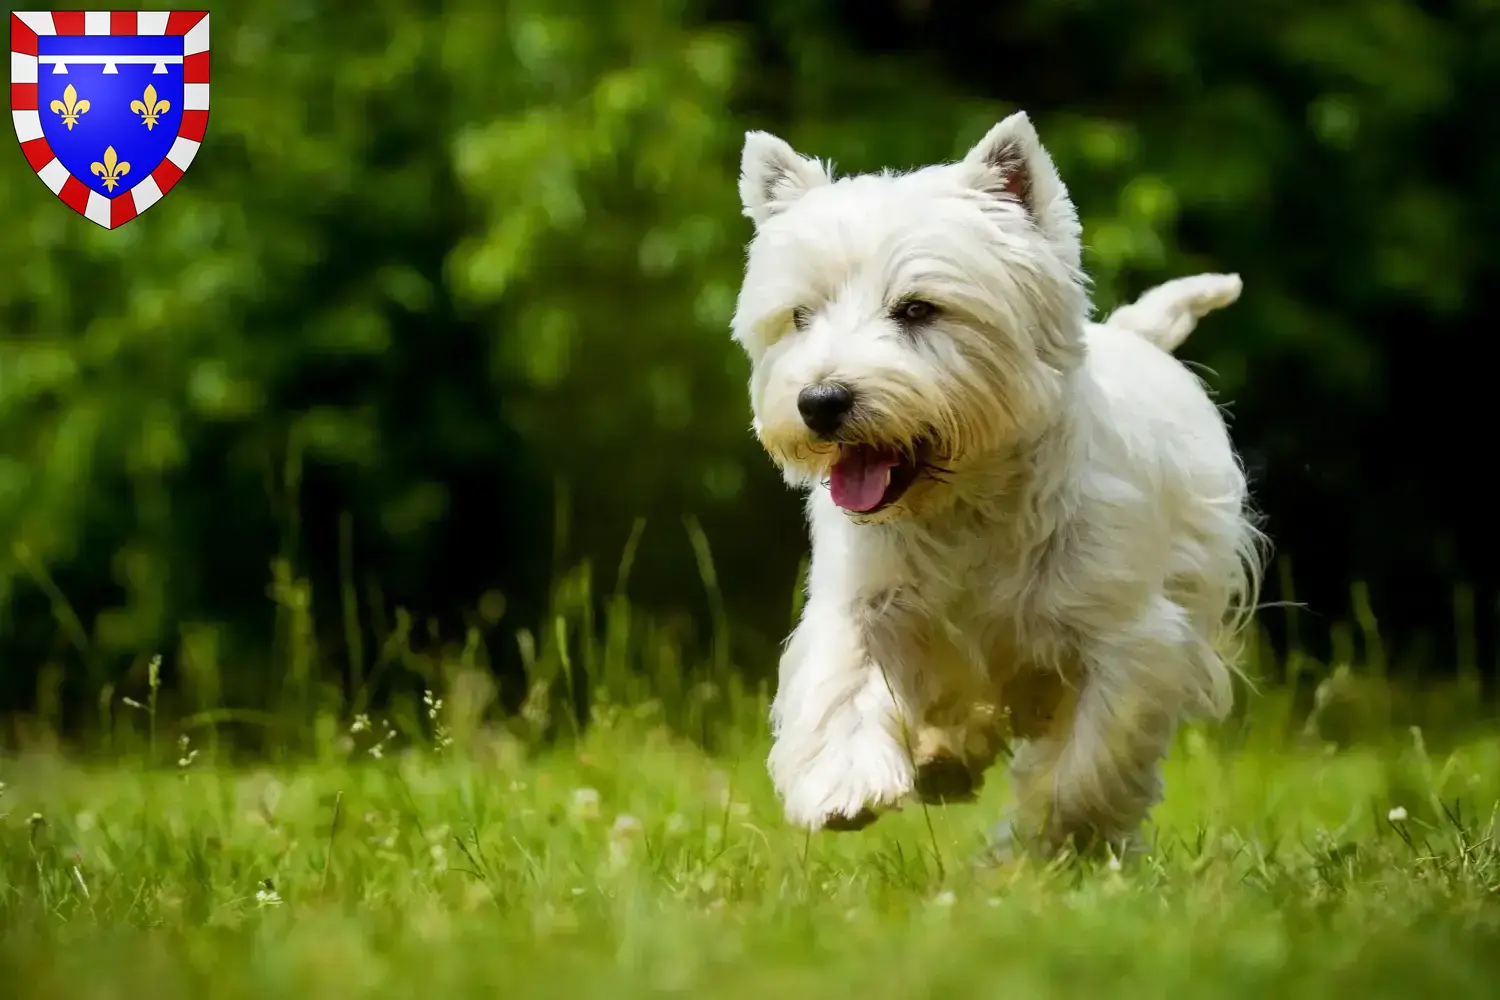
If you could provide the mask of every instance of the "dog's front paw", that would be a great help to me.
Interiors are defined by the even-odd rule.
[[[915,754],[916,762],[915,788],[918,798],[925,803],[934,805],[970,801],[976,796],[982,784],[984,774],[962,753],[962,731],[951,731],[929,726],[919,730]]]
[[[923,803],[934,805],[973,801],[981,783],[965,761],[953,756],[935,756],[919,762],[915,783],[916,793]]]
[[[861,809],[854,816],[848,816],[836,813],[825,817],[822,824],[822,829],[837,832],[851,832],[861,830],[875,822],[879,818],[877,813],[870,808],[866,807]]]
[[[875,821],[882,812],[898,809],[913,790],[914,774],[910,761],[897,742],[882,732],[864,732],[845,742],[822,745],[815,754],[799,755],[797,743],[784,741],[773,748],[770,762],[773,779],[782,797],[789,822],[814,831],[822,829],[841,831],[862,829]]]

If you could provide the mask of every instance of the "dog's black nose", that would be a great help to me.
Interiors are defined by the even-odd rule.
[[[841,427],[853,407],[855,397],[847,387],[834,383],[821,383],[806,387],[800,392],[797,400],[798,408],[807,427],[821,436],[830,436]]]

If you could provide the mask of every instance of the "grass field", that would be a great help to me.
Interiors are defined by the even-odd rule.
[[[996,778],[978,804],[896,814],[862,833],[806,836],[784,826],[764,774],[762,737],[750,723],[714,757],[671,735],[650,708],[600,710],[583,738],[534,752],[523,739],[483,729],[403,747],[363,720],[306,763],[259,771],[215,767],[190,744],[156,769],[128,762],[88,768],[43,753],[0,762],[0,961],[5,995],[20,998],[231,998],[769,996],[929,997],[1489,997],[1500,995],[1500,846],[1492,839],[1500,787],[1500,739],[1477,735],[1437,753],[1413,730],[1338,751],[1299,740],[1273,697],[1230,734],[1187,730],[1168,769],[1168,799],[1154,814],[1154,847],[1143,860],[980,869],[973,864],[1006,793]]]

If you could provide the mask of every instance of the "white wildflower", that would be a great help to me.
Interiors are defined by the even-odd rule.
[[[610,830],[608,842],[608,864],[610,869],[617,872],[625,869],[633,857],[638,843],[644,835],[644,827],[640,820],[630,815],[622,814],[616,820]]]
[[[1405,822],[1408,818],[1408,814],[1406,808],[1397,805],[1388,812],[1388,820],[1393,823]]]
[[[571,798],[569,810],[574,819],[587,820],[598,819],[600,812],[600,796],[597,790],[585,787],[575,790]]]
[[[433,740],[435,748],[440,752],[452,746],[454,741],[449,728],[439,721],[445,703],[443,699],[438,697],[430,690],[425,690],[424,695],[424,702],[429,720],[433,725]]]
[[[635,817],[627,814],[622,814],[617,817],[611,829],[611,838],[626,840],[638,838],[643,832],[644,828],[642,822]]]
[[[178,760],[178,767],[184,770],[191,766],[199,755],[199,751],[195,749],[190,749],[190,737],[185,733],[178,738],[180,756]]]

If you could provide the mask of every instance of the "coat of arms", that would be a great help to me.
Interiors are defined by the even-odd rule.
[[[206,11],[37,11],[11,13],[11,109],[17,136],[29,164],[50,190],[75,211],[108,230],[122,225],[163,199],[189,168],[205,135],[209,105],[209,17]]]

